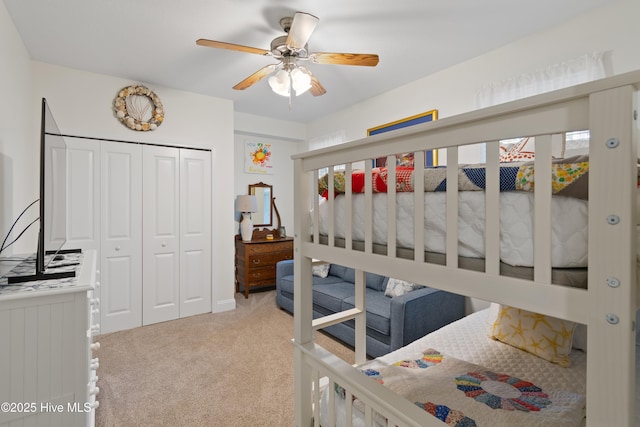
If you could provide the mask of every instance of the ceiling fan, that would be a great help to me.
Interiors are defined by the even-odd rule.
[[[361,54],[318,52],[309,52],[307,42],[319,22],[318,18],[310,14],[302,12],[296,12],[293,17],[285,17],[280,20],[280,25],[287,35],[277,37],[272,41],[270,50],[205,39],[196,40],[197,45],[243,52],[273,57],[280,62],[265,66],[237,84],[232,88],[238,90],[244,90],[269,75],[274,73],[269,79],[269,84],[274,92],[281,95],[290,97],[293,90],[299,95],[308,91],[314,96],[320,96],[326,93],[325,89],[307,67],[298,64],[306,60],[312,63],[364,66],[377,66],[379,59],[377,54]]]

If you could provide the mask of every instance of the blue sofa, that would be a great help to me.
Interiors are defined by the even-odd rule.
[[[370,273],[366,273],[366,327],[367,354],[372,357],[377,357],[399,348],[435,330],[464,316],[464,297],[459,295],[427,287],[420,288],[400,296],[392,297],[384,296],[388,278]],[[349,309],[354,307],[354,291],[355,273],[353,269],[331,264],[327,278],[313,276],[313,317],[317,318]],[[293,259],[276,263],[276,303],[282,309],[293,314]],[[354,320],[330,326],[322,330],[350,345],[354,346]]]

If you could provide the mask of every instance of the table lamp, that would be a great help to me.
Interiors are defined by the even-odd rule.
[[[252,213],[257,211],[257,201],[255,196],[251,195],[240,195],[236,197],[235,205],[235,209],[237,212],[241,212],[243,217],[240,226],[241,236],[243,241],[251,241],[253,230],[253,225],[251,215]]]

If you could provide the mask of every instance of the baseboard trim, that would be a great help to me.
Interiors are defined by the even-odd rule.
[[[217,313],[234,310],[236,309],[236,303],[235,299],[226,299],[228,300],[215,301],[213,305],[212,310],[213,313]]]

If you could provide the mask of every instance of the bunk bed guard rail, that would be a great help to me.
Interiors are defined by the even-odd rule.
[[[319,425],[319,396],[323,385],[331,387],[336,383],[363,402],[368,426],[374,411],[389,420],[388,425],[411,426],[435,426],[444,424],[404,399],[400,398],[313,342],[313,331],[335,323],[355,319],[355,354],[356,366],[366,361],[365,320],[365,271],[418,283],[467,296],[514,306],[588,325],[587,392],[587,426],[632,425],[634,417],[635,383],[635,315],[637,306],[636,245],[637,142],[636,98],[640,72],[633,72],[363,139],[328,148],[294,155],[295,224],[294,308],[295,402],[297,426]],[[458,215],[448,214],[446,221],[446,261],[444,265],[425,262],[423,251],[423,233],[414,233],[414,259],[399,257],[396,250],[395,153],[414,153],[414,230],[422,229],[424,214],[424,151],[437,149],[446,154],[447,182],[457,182],[458,147],[486,142],[486,179],[485,272],[458,268]],[[551,281],[551,144],[567,132],[589,129],[588,290],[555,285]],[[520,136],[535,136],[534,278],[527,280],[500,275],[499,172],[499,141]],[[355,308],[326,318],[313,319],[311,278],[314,259],[356,268]],[[365,181],[364,248],[353,249],[351,220],[353,205],[350,179],[345,179],[344,245],[336,246],[334,216],[334,167],[344,165],[346,178],[351,175],[355,165],[364,169]],[[374,253],[372,239],[372,159],[388,156],[387,211],[388,234],[386,254]],[[321,243],[319,229],[318,170],[328,167],[328,210],[326,243]],[[458,187],[449,184],[446,188],[446,212],[458,212]]]

